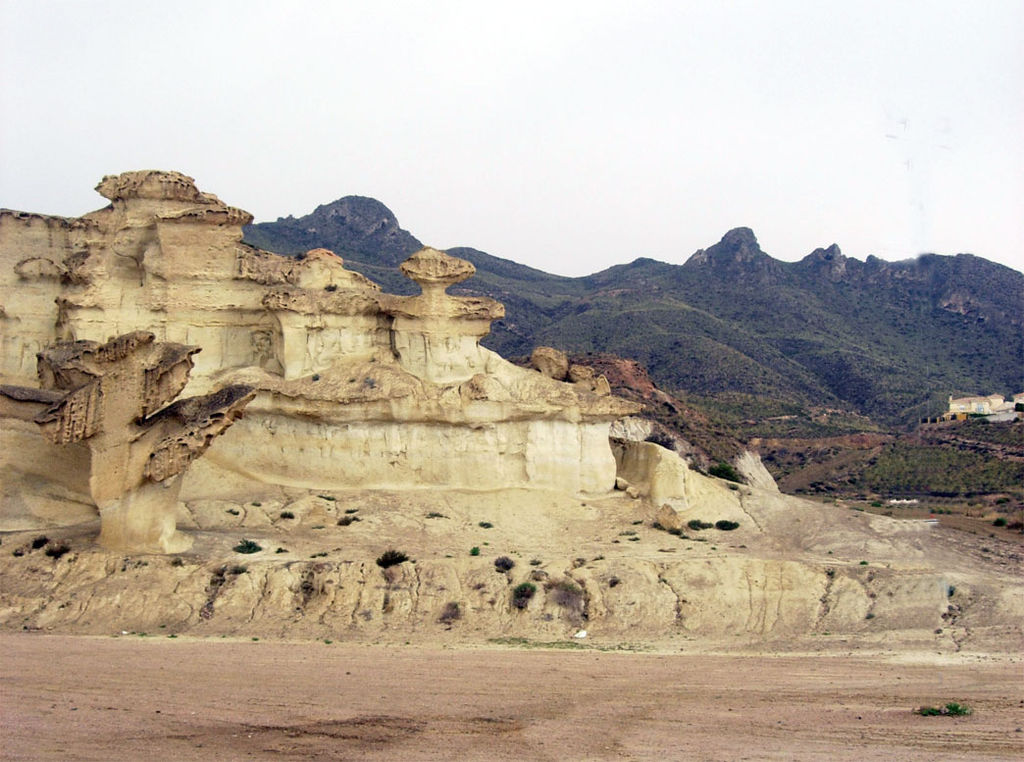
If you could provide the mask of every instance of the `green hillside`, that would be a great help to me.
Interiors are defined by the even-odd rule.
[[[783,263],[762,252],[752,231],[740,227],[678,265],[641,258],[580,279],[556,276],[469,248],[450,249],[451,253],[473,262],[478,274],[453,290],[492,297],[505,303],[507,317],[496,323],[485,344],[507,356],[525,355],[542,343],[574,353],[609,352],[643,363],[659,387],[685,397],[719,420],[754,426],[783,407],[801,411],[808,422],[830,414],[834,429],[872,428],[869,418],[890,426],[911,423],[923,416],[940,412],[948,394],[1012,393],[1024,389],[1024,274],[978,257],[926,255],[894,264],[870,257],[864,262],[844,257],[836,245],[815,251],[797,263]],[[254,245],[291,255],[317,246],[342,254],[348,265],[392,291],[408,293],[411,287],[394,266],[421,245],[380,202],[356,196],[319,207],[310,216],[248,226],[245,239]]]

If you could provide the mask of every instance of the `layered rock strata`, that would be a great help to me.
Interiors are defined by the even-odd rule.
[[[607,439],[609,423],[639,407],[607,395],[597,382],[569,384],[515,366],[478,344],[504,307],[490,299],[449,296],[447,287],[473,275],[472,264],[429,248],[412,255],[400,268],[422,291],[412,298],[387,294],[365,277],[345,269],[343,259],[321,248],[296,260],[243,245],[241,228],[252,216],[196,189],[192,179],[174,172],[143,171],[105,177],[96,189],[112,204],[75,220],[6,211],[0,212],[1,380],[24,385],[35,372],[35,355],[54,341],[102,340],[134,330],[152,331],[157,341],[202,346],[188,389],[201,394],[225,383],[242,383],[257,390],[244,419],[217,441],[185,486],[185,494],[202,494],[257,481],[313,488],[465,488],[542,487],[574,492],[605,492],[614,486],[615,464]]]

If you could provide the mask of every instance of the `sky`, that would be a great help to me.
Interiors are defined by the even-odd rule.
[[[751,227],[767,254],[789,262],[834,242],[851,258],[908,259],[922,253],[972,253],[1024,271],[1024,4],[1023,0],[839,2],[796,0],[466,2],[397,0],[314,2],[0,0],[0,207],[76,217],[107,203],[92,190],[103,175],[138,169],[178,170],[195,178],[199,187],[265,221],[304,213],[345,195],[370,195],[390,207],[403,227],[436,249],[467,245],[557,274],[584,275],[643,256],[678,264],[737,226]]]

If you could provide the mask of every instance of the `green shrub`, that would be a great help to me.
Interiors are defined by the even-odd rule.
[[[518,585],[513,589],[512,596],[512,605],[516,608],[521,609],[525,609],[530,601],[534,596],[536,592],[536,586],[528,582],[525,582]]]
[[[353,515],[347,515],[340,517],[337,523],[340,526],[348,526],[355,522],[361,521],[360,517]]]
[[[488,529],[493,527],[493,523],[486,521],[482,521],[477,524],[482,528]]]
[[[400,551],[392,549],[388,549],[376,559],[376,564],[382,568],[386,568],[397,565],[409,560],[409,557],[404,553]]]
[[[722,519],[715,522],[715,528],[724,531],[731,531],[736,529],[739,527],[739,523],[734,521],[726,520]]]
[[[1006,518],[1002,517],[998,517],[992,522],[993,526],[998,527],[1004,527],[1008,524]]]
[[[697,531],[711,528],[715,525],[698,519],[692,519],[687,522],[687,526],[691,529]]]
[[[279,514],[281,519],[295,519],[295,514],[291,511],[283,511]]]
[[[712,476],[734,482],[742,483],[743,479],[737,470],[731,465],[725,462],[721,461],[708,469],[708,473]]]
[[[480,554],[480,549],[478,546],[474,546],[470,548],[469,554],[472,556],[479,556]]]
[[[245,554],[252,554],[261,551],[262,547],[254,541],[247,539],[242,539],[240,543],[233,548],[234,552]]]

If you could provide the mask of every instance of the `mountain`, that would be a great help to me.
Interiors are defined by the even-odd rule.
[[[947,395],[1015,392],[1024,388],[1024,274],[967,253],[950,256],[928,254],[901,262],[888,262],[869,256],[865,262],[845,257],[837,245],[816,249],[798,262],[784,263],[763,252],[752,230],[740,227],[726,233],[718,243],[696,252],[681,265],[640,258],[579,279],[557,276],[467,247],[448,251],[475,264],[478,273],[453,291],[490,296],[506,304],[507,318],[496,323],[484,343],[505,355],[524,355],[543,343],[572,353],[607,352],[644,363],[657,384],[722,419],[749,425],[746,434],[771,436],[800,422],[823,433],[870,429],[873,424],[900,425],[943,410]],[[347,265],[396,292],[408,293],[414,288],[394,267],[421,245],[382,203],[351,195],[316,208],[310,215],[247,226],[246,242],[288,255],[316,247],[329,248],[345,258]]]

